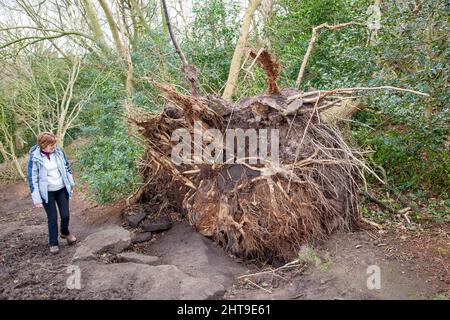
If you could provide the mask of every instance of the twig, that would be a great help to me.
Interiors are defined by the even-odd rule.
[[[246,79],[248,74],[250,74],[254,80],[255,78],[251,70],[255,64],[261,54],[264,50],[264,48],[260,48],[256,56],[253,60],[248,68],[243,68],[245,61],[244,62],[241,68],[242,69],[245,71],[246,71],[246,73],[243,80],[244,83]],[[249,55],[246,57],[250,56],[250,52]]]
[[[296,260],[290,262],[278,268],[271,270],[261,272],[250,274],[239,276],[237,279],[245,278],[255,276],[272,273],[274,273],[280,270],[292,267],[299,266],[301,263],[300,259],[296,259]]]
[[[264,288],[255,283],[249,279],[244,280],[247,282],[248,282],[253,285],[260,289],[265,291],[269,293],[272,293],[272,291]]]
[[[384,228],[380,225],[363,217],[361,217],[361,220],[366,223],[375,227],[378,229],[382,229]]]

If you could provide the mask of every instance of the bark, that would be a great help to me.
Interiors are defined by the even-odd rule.
[[[18,160],[16,155],[14,154],[12,154],[12,161],[14,164],[20,176],[23,181],[26,181],[26,178],[24,173]]]
[[[162,2],[161,7],[161,16],[162,26],[163,32],[165,36],[169,36],[169,32],[167,24],[167,21],[165,13],[165,9],[164,8],[165,4],[166,3]]]
[[[1,141],[0,142],[0,151],[2,154],[2,156],[6,156],[5,158],[5,162],[12,162],[14,165],[22,180],[26,181],[26,178],[21,167],[15,152],[14,143],[13,139],[9,132],[8,132],[6,127],[3,123],[2,126],[2,131],[3,131],[6,142],[9,149],[9,152],[6,151],[5,147]]]
[[[120,57],[125,60],[125,52],[123,44],[120,37],[120,33],[116,23],[113,16],[112,12],[107,3],[106,0],[99,0],[100,5],[105,14],[113,39],[116,50]]]
[[[137,23],[134,25],[139,27],[136,30],[136,31],[142,28],[146,34],[147,33],[148,33],[150,29],[147,23],[143,14],[142,13],[143,11],[139,3],[139,1],[135,0],[130,0],[131,11],[133,20],[133,23]],[[139,23],[135,22],[137,17],[139,21]],[[136,32],[137,35],[140,32]]]
[[[226,101],[231,101],[236,85],[239,72],[240,68],[241,61],[244,54],[245,44],[246,46],[250,25],[255,11],[260,5],[262,0],[251,0],[249,5],[245,13],[244,18],[242,23],[240,35],[237,43],[235,49],[231,63],[228,77],[227,82],[222,96]]]
[[[350,118],[360,110],[363,108],[362,104],[358,101],[343,100],[340,104],[325,110],[320,113],[320,117],[323,122],[329,124],[337,124],[342,121]]]
[[[91,0],[82,0],[83,6],[85,10],[86,14],[86,18],[91,29],[94,35],[94,38],[98,44],[103,48],[101,49],[107,48],[107,45],[104,34],[101,27],[94,7]]]

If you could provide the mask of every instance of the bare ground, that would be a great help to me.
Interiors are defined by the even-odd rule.
[[[224,283],[225,292],[221,298],[226,299],[436,299],[450,298],[450,250],[449,225],[444,223],[417,227],[415,231],[407,230],[401,225],[393,225],[380,232],[376,230],[334,235],[327,242],[317,245],[298,266],[260,275],[244,277],[240,276],[266,271],[263,267],[229,256],[207,239],[196,232],[184,222],[179,222],[170,230],[157,236],[152,241],[132,246],[133,251],[160,257],[162,264],[174,265],[189,276],[201,276]],[[66,285],[67,276],[66,269],[79,244],[68,246],[62,241],[60,253],[53,257],[48,251],[46,218],[43,209],[33,209],[26,183],[13,183],[0,186],[0,299],[132,299],[126,290],[90,292],[83,290],[69,290]],[[71,230],[82,242],[87,236],[107,226],[121,223],[121,205],[111,206],[96,206],[83,199],[77,192],[71,204]],[[369,290],[367,286],[367,268],[371,265],[379,266],[381,274],[380,289]]]

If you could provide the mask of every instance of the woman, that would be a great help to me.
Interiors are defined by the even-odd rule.
[[[69,201],[72,197],[74,185],[74,181],[69,163],[63,150],[56,146],[56,136],[49,132],[44,132],[39,134],[36,145],[31,148],[29,153],[28,172],[29,185],[34,206],[38,208],[44,207],[48,220],[48,225],[50,252],[53,254],[59,253],[57,212],[56,205],[58,206],[61,222],[60,228],[61,238],[66,239],[69,245],[76,242],[76,237],[69,232]]]

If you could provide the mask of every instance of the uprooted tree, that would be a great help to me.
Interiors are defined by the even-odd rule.
[[[280,89],[277,83],[279,64],[266,50],[250,51],[250,55],[265,71],[267,82],[267,91],[260,95],[243,99],[236,104],[216,95],[200,96],[195,89],[196,74],[192,76],[191,69],[171,33],[172,40],[181,58],[186,79],[191,88],[189,95],[178,92],[174,87],[148,79],[166,98],[165,110],[158,114],[150,114],[130,106],[128,117],[138,127],[146,142],[145,156],[140,166],[140,170],[144,183],[136,193],[128,198],[129,204],[142,203],[159,207],[159,213],[181,212],[200,233],[213,239],[227,251],[238,256],[267,261],[281,260],[286,261],[295,257],[301,245],[325,239],[329,234],[337,230],[350,230],[361,225],[364,220],[359,214],[357,200],[360,183],[364,178],[363,173],[367,170],[375,175],[349,147],[334,124],[339,117],[355,111],[356,107],[348,103],[344,97],[358,91],[377,89],[399,89],[391,87],[369,88],[348,88],[302,92],[296,89]],[[253,130],[259,134],[257,143],[236,146],[234,137],[227,140],[227,132],[231,129],[238,129],[245,133]],[[181,129],[193,138],[183,142],[189,151],[193,145],[194,157],[190,151],[183,153],[181,162],[172,161],[173,150],[180,143],[172,134]],[[278,130],[277,144],[274,148],[270,133],[274,129]],[[210,156],[197,158],[196,150]],[[203,138],[199,141],[195,139],[196,135]],[[166,14],[169,31],[170,23]]]
[[[358,183],[361,173],[362,163],[351,151],[336,128],[327,125],[321,121],[319,111],[339,103],[339,99],[332,99],[333,91],[318,91],[303,93],[294,89],[279,89],[276,81],[279,65],[265,50],[256,59],[263,66],[267,76],[268,92],[259,96],[247,98],[234,105],[216,96],[184,95],[168,85],[161,84],[149,79],[153,85],[164,93],[168,101],[163,113],[153,115],[140,113],[131,119],[140,129],[147,142],[145,158],[140,167],[145,183],[129,202],[161,203],[167,213],[171,211],[184,212],[191,224],[202,234],[212,238],[234,255],[269,260],[278,259],[287,260],[294,257],[303,243],[323,239],[335,230],[348,230],[358,225],[360,219],[357,205]],[[222,141],[208,140],[208,129],[218,129],[225,136],[226,129],[239,129],[245,130],[254,129],[260,133],[264,130],[279,129],[279,163],[270,160],[274,150],[269,135],[261,136],[257,146],[245,144],[245,156],[241,158],[234,157],[231,164],[229,154],[238,155],[237,148],[224,138]],[[176,165],[171,158],[173,148],[178,142],[170,138],[176,129],[185,129],[193,136],[197,133],[194,123],[200,124],[203,138],[200,146],[203,151],[214,149],[213,156],[222,160],[211,163],[200,163],[195,159]],[[268,158],[260,158],[255,165],[248,158],[252,148],[258,155],[267,150],[269,145]]]

